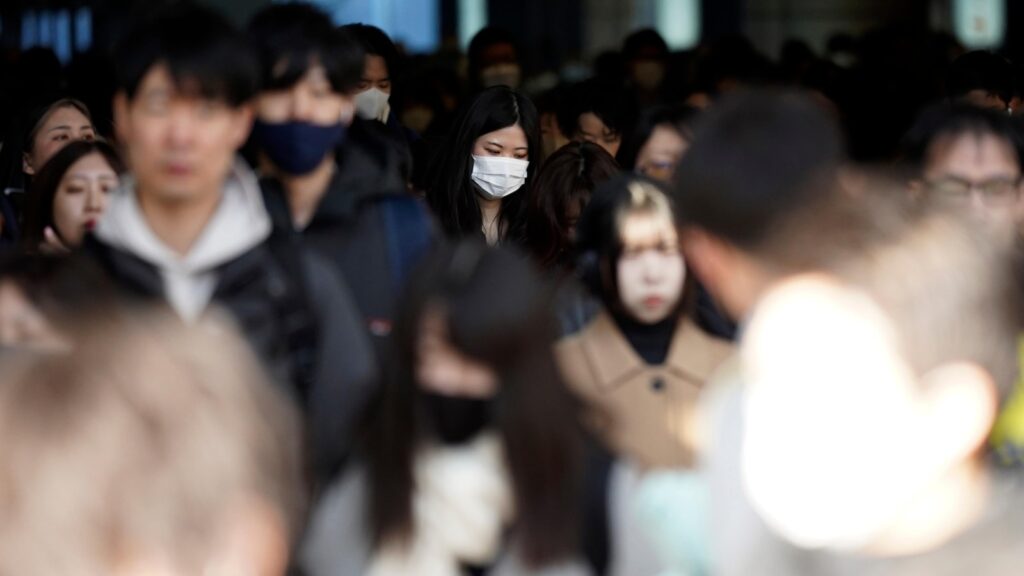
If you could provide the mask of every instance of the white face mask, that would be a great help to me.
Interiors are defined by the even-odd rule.
[[[359,93],[355,96],[356,113],[363,119],[372,120],[386,121],[386,116],[385,112],[388,105],[390,94],[384,92],[376,88],[372,88]]]
[[[529,161],[512,158],[492,156],[481,156],[473,155],[473,168],[471,178],[478,187],[483,197],[490,199],[499,199],[508,196],[523,186],[526,180]]]

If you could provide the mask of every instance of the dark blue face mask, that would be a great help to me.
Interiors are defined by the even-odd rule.
[[[267,123],[256,119],[252,133],[257,144],[275,166],[287,174],[296,175],[307,174],[316,168],[323,160],[345,138],[346,126],[340,122],[326,126],[297,121],[292,121],[281,123]]]

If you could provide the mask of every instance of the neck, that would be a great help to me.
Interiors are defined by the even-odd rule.
[[[293,223],[299,229],[305,228],[310,222],[336,171],[336,165],[332,154],[328,154],[321,163],[311,173],[300,175],[288,175],[272,169],[268,171],[280,180],[285,191]]]
[[[482,226],[485,237],[489,245],[495,245],[500,239],[500,224],[499,219],[501,207],[501,199],[489,199],[478,197],[478,202],[480,207],[482,220]]]
[[[980,518],[986,509],[989,498],[989,476],[983,463],[971,459],[934,482],[909,502],[906,507],[874,542],[865,550],[868,554],[882,556],[899,556],[919,553],[934,549],[973,526]]]
[[[186,256],[203,231],[216,210],[221,198],[222,190],[216,190],[202,193],[191,199],[164,200],[154,195],[138,192],[137,197],[142,215],[152,231],[163,243],[180,256]]]

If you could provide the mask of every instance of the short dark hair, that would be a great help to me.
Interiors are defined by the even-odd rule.
[[[399,52],[389,36],[381,29],[371,25],[358,23],[345,25],[341,29],[351,34],[360,44],[367,55],[375,55],[383,58],[387,67],[389,77],[393,80],[398,73],[399,59]]]
[[[700,228],[740,248],[754,252],[783,217],[815,195],[818,185],[830,182],[845,157],[840,130],[834,118],[806,93],[792,91],[750,90],[727,96],[697,120],[694,131],[694,142],[677,169],[674,194],[683,223]]]
[[[255,15],[248,26],[248,32],[259,58],[263,90],[268,90],[289,88],[298,82],[314,63],[322,65],[333,89],[336,93],[352,92],[359,84],[364,66],[364,51],[358,39],[345,27],[337,29],[328,15],[320,9],[306,3],[290,3],[269,6]]]
[[[1013,67],[1007,59],[991,52],[985,51],[973,51],[959,56],[950,66],[947,78],[947,93],[950,99],[960,98],[975,90],[982,90],[989,94],[997,95],[1004,103],[1009,103],[1012,98],[1014,87],[1014,72]]]
[[[669,48],[662,36],[656,30],[649,28],[645,28],[633,32],[625,39],[622,50],[623,56],[626,60],[645,58],[664,58],[668,56],[669,52]]]
[[[624,135],[621,146],[615,158],[624,170],[633,170],[640,151],[658,126],[669,126],[688,142],[693,138],[693,122],[699,112],[696,108],[686,105],[663,105],[647,109],[639,115],[630,132]]]
[[[46,226],[52,227],[56,230],[53,219],[53,206],[57,189],[66,172],[75,162],[92,153],[99,153],[119,176],[125,171],[125,166],[117,152],[111,145],[102,140],[84,141],[71,142],[54,155],[33,178],[30,192],[27,196],[25,223],[22,240],[27,251],[34,252],[43,240]]]
[[[568,211],[573,204],[579,205],[581,214],[595,188],[619,173],[619,167],[605,149],[591,142],[570,142],[548,157],[537,173],[537,178],[529,192],[529,200],[526,207],[526,230],[522,241],[541,265],[546,268],[571,264],[571,246],[569,240],[570,223],[567,219]]]
[[[571,138],[579,132],[579,116],[589,112],[598,117],[611,131],[623,136],[630,132],[636,119],[637,111],[636,104],[628,90],[621,83],[614,81],[593,79],[583,82],[570,89],[566,104],[557,118],[560,128],[566,136]]]
[[[963,135],[978,136],[989,135],[1003,141],[1013,149],[1014,157],[1019,167],[1024,170],[1024,138],[1017,120],[995,110],[981,108],[963,103],[955,104],[943,102],[933,105],[922,112],[903,139],[900,158],[905,167],[919,174],[924,169],[933,146],[939,139],[959,137]]]
[[[142,81],[154,66],[165,65],[177,88],[201,97],[225,102],[235,108],[249,101],[256,93],[259,73],[255,56],[244,36],[216,11],[185,1],[160,8],[137,20],[115,50],[116,91],[125,93],[129,100],[134,97]]]

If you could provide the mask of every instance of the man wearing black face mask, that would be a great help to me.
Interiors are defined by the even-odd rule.
[[[276,229],[299,233],[306,244],[330,260],[348,281],[369,333],[381,344],[389,334],[395,301],[404,277],[430,245],[435,234],[427,210],[408,193],[399,169],[401,151],[383,127],[355,117],[355,97],[363,74],[364,50],[348,30],[335,28],[326,14],[305,4],[272,5],[255,16],[248,29],[260,55],[263,85],[256,104],[256,123],[252,140],[262,174],[265,199]]]

